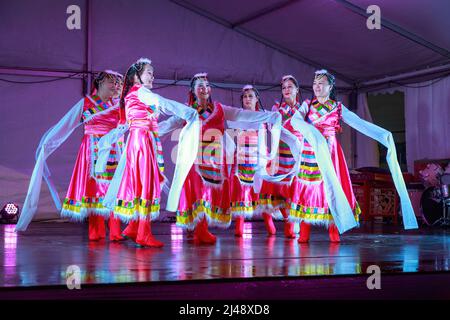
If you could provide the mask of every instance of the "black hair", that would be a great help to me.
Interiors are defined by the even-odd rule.
[[[142,84],[141,75],[142,75],[145,68],[145,66],[150,65],[153,69],[153,67],[150,60],[141,58],[131,65],[127,71],[125,75],[125,79],[124,80],[122,94],[120,100],[120,107],[123,108],[125,107],[124,103],[124,99],[133,85],[134,85],[134,78],[136,75],[138,79],[141,84]]]

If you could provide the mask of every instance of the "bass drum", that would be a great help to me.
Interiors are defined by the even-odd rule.
[[[439,188],[435,187],[429,187],[422,193],[420,204],[422,213],[424,218],[424,222],[428,225],[433,225],[436,221],[442,217],[443,211],[443,204],[441,198],[441,192]]]

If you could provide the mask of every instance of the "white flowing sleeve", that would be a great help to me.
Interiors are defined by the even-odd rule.
[[[267,165],[268,161],[272,161],[277,157],[279,143],[281,135],[286,136],[286,130],[282,129],[281,123],[282,121],[281,115],[278,111],[266,112],[251,111],[227,106],[223,106],[225,117],[229,124],[233,123],[234,128],[247,129],[259,125],[260,129],[258,135],[258,165],[255,171],[253,189],[254,187],[255,192],[259,192],[262,185],[262,180],[275,181],[279,181],[285,177],[283,176],[271,176],[267,171]],[[269,156],[266,152],[267,149],[265,132],[261,132],[263,123],[271,124],[271,149]]]
[[[386,159],[392,176],[393,181],[400,198],[404,228],[407,229],[414,229],[418,228],[416,217],[409,197],[400,167],[397,160],[396,150],[393,137],[391,132],[362,119],[357,115],[349,110],[342,104],[342,115],[344,122],[356,130],[384,145],[388,150]]]
[[[150,97],[151,101],[156,101],[162,112],[169,115],[173,115],[186,121],[186,123],[180,133],[177,155],[177,159],[171,186],[169,192],[167,201],[166,210],[174,212],[177,210],[181,191],[185,180],[197,156],[197,152],[200,138],[200,129],[201,129],[199,117],[197,111],[181,103],[153,94],[153,97]]]
[[[185,123],[185,120],[176,116],[171,116],[170,118],[166,120],[159,123],[158,126],[158,132],[160,137],[162,137],[167,134],[170,133],[175,130],[183,127]]]
[[[325,194],[329,207],[335,223],[340,233],[342,233],[352,228],[357,226],[352,210],[343,190],[333,165],[327,142],[318,129],[304,121],[304,117],[297,110],[291,120],[291,123],[294,129],[300,132],[312,147],[324,182]]]
[[[263,135],[261,134],[258,135],[258,150],[260,150],[260,158],[267,160],[272,160],[276,157],[281,133],[281,116],[279,112],[264,112],[245,110],[238,108],[221,105],[224,112],[225,120],[232,121],[237,124],[239,124],[244,129],[246,128],[246,124],[252,123],[255,124],[260,124],[267,123],[272,124],[271,133],[272,137],[271,146],[271,151],[268,157],[263,151],[265,147],[265,140]]]
[[[309,108],[309,100],[304,100],[301,105],[298,110],[298,111],[303,119],[305,118],[308,112]]]
[[[121,156],[113,177],[109,184],[107,191],[102,202],[103,206],[110,209],[112,212],[114,209],[116,204],[116,200],[122,179],[126,164],[127,160],[125,151]],[[124,150],[127,150],[127,147],[129,140],[128,138],[124,146]],[[108,153],[109,155],[109,150]]]
[[[162,97],[162,96],[154,93],[145,87],[141,87],[138,91],[138,99],[147,105],[152,105],[156,106],[165,114],[170,116],[174,115],[178,117],[187,121],[191,121],[195,118],[198,118],[198,114],[196,110],[176,101]]]
[[[36,151],[36,163],[31,178],[28,190],[18,222],[14,231],[25,231],[32,219],[37,209],[39,200],[39,196],[41,188],[42,178],[46,180],[57,210],[61,211],[61,202],[54,186],[50,179],[51,173],[46,164],[46,160],[72,133],[82,123],[81,118],[84,102],[82,98],[78,103],[74,105],[66,115],[54,126],[47,131],[42,138]]]
[[[98,174],[105,172],[109,155],[114,144],[118,142],[119,140],[129,129],[128,124],[120,124],[114,129],[113,129],[106,134],[101,137],[97,144],[98,150],[98,154],[97,161],[95,167],[95,173]]]

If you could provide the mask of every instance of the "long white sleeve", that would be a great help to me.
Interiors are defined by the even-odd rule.
[[[191,150],[198,150],[200,135],[200,121],[197,111],[181,103],[165,98],[153,93],[149,89],[141,88],[137,93],[140,100],[149,105],[157,105],[163,113],[176,116],[187,122],[180,134],[177,155],[177,161],[172,181],[171,187],[169,191],[166,208],[169,211],[175,212],[177,209],[182,188],[185,180],[190,170],[196,159],[197,153]]]
[[[40,142],[36,152],[36,163],[31,178],[30,183],[19,220],[14,231],[25,231],[32,219],[38,207],[39,197],[41,188],[42,178],[46,180],[57,210],[61,211],[61,202],[54,186],[50,179],[51,174],[46,164],[46,160],[72,133],[82,123],[80,121],[84,103],[84,99],[82,99],[70,109],[70,110],[59,122],[45,133]]]
[[[195,119],[199,120],[198,112],[192,108],[186,105],[173,100],[162,97],[158,95],[160,101],[161,111],[168,115],[172,115],[187,121],[192,121]]]
[[[404,228],[407,229],[416,229],[418,226],[416,218],[406,187],[400,167],[397,160],[397,155],[392,133],[387,130],[362,119],[357,115],[349,110],[342,104],[342,115],[344,122],[363,134],[376,140],[385,146],[388,150],[386,159],[391,173],[394,184],[400,197],[403,220]]]
[[[309,143],[312,147],[324,182],[325,194],[332,216],[333,215],[334,221],[340,233],[342,233],[352,228],[357,226],[352,210],[343,190],[334,168],[328,146],[325,139],[318,129],[304,121],[304,117],[297,110],[291,120],[291,123],[295,130],[299,131]]]
[[[298,110],[298,111],[303,119],[305,118],[308,112],[309,108],[309,100],[305,100],[307,101],[303,101]]]
[[[183,127],[185,123],[185,120],[176,116],[171,116],[170,118],[166,120],[159,123],[158,126],[158,132],[160,137],[162,137],[167,134],[177,129],[179,129]]]
[[[261,159],[272,160],[276,157],[281,133],[281,123],[282,119],[279,112],[261,112],[245,110],[238,108],[226,106],[222,106],[224,113],[225,120],[233,121],[236,123],[259,123],[259,124],[268,123],[272,124],[271,132],[272,138],[271,148],[271,152],[268,157],[264,154],[261,154]],[[259,144],[263,143],[263,139],[259,139],[260,143]],[[259,149],[262,150],[262,146],[261,144]],[[245,128],[245,124],[242,127]]]
[[[268,156],[266,152],[267,149],[265,135],[259,132],[258,137],[258,166],[257,166],[254,178],[254,186],[255,192],[258,192],[262,184],[262,179],[268,180],[273,177],[267,171],[267,163],[274,160],[277,156],[279,144],[282,128],[281,124],[282,120],[280,112],[262,112],[245,110],[238,108],[226,106],[221,106],[223,107],[225,119],[232,122],[244,129],[248,126],[254,126],[258,124],[262,125],[265,123],[271,124],[271,151]]]
[[[116,144],[119,140],[129,129],[128,124],[119,124],[117,127],[101,137],[97,144],[98,150],[98,155],[95,167],[95,173],[98,174],[102,173],[106,171],[107,161],[114,144]]]
[[[275,112],[264,112],[245,110],[240,108],[227,106],[222,104],[222,110],[223,108],[225,120],[234,121],[250,122],[261,123],[269,123],[276,124],[278,120],[278,117],[282,117],[279,113]]]

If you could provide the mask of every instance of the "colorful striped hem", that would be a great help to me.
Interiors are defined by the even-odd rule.
[[[137,198],[133,201],[116,200],[116,204],[114,208],[114,215],[118,218],[125,222],[132,220],[136,220],[139,216],[140,219],[147,219],[154,220],[158,218],[160,210],[160,206],[159,199],[153,199],[152,201],[144,199]]]
[[[335,223],[332,214],[330,213],[329,208],[309,207],[297,204],[292,203],[289,212],[289,221],[294,222],[300,222],[304,221],[307,223],[314,225],[328,226]],[[359,224],[359,215],[361,214],[361,210],[359,205],[357,202],[353,211],[356,222]]]
[[[62,206],[62,209],[60,213],[62,217],[68,218],[75,221],[82,221],[87,217],[90,215],[97,215],[102,216],[106,218],[109,218],[109,216],[112,211],[109,209],[102,206],[103,207],[79,207],[68,205],[67,206],[66,204]]]
[[[264,206],[258,205],[259,206],[253,208],[243,207],[231,207],[230,210],[233,217],[243,217],[246,219],[260,218],[263,214],[267,214],[272,216],[273,219],[278,220],[284,220],[284,218],[279,209],[272,208],[268,208]]]
[[[223,228],[228,228],[231,223],[232,216],[228,211],[224,213],[223,208],[216,207],[211,205],[208,201],[202,200],[197,200],[193,205],[191,210],[182,211],[182,212],[178,210],[176,216],[176,221],[178,226],[186,228],[190,230],[194,229],[198,222],[202,220],[205,216],[208,222],[208,225]]]

